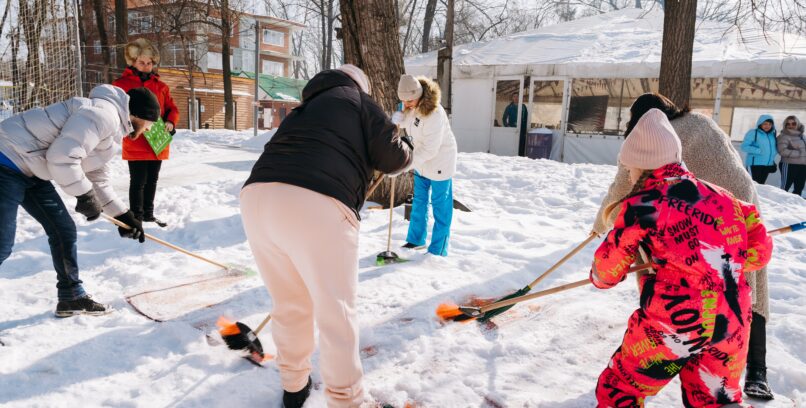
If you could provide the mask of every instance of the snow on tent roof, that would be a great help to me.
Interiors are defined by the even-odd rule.
[[[527,74],[545,76],[595,77],[657,77],[660,65],[663,19],[663,11],[657,10],[625,9],[485,41],[454,46],[453,66],[455,77],[478,77]],[[747,28],[738,29],[729,23],[698,20],[695,36],[692,77],[746,76],[787,77],[806,77],[806,38],[777,32],[763,32],[759,29]],[[405,62],[407,73],[436,76],[436,51],[407,58]]]

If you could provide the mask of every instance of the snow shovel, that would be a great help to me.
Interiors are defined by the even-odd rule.
[[[390,264],[406,262],[407,260],[399,257],[395,252],[391,251],[391,242],[392,226],[394,206],[395,188],[395,182],[396,178],[392,178],[391,181],[390,202],[389,217],[388,236],[387,245],[387,250],[378,254],[376,258],[376,266],[382,266]]]
[[[263,348],[258,337],[259,333],[271,319],[271,313],[269,313],[254,331],[248,326],[241,322],[232,322],[221,316],[216,324],[220,327],[219,332],[222,338],[229,348],[233,350],[245,350],[248,354],[244,356],[249,361],[259,366],[264,362],[274,357],[263,352]],[[366,193],[365,199],[371,196],[381,183],[385,175],[381,174],[372,182]]]
[[[598,235],[591,233],[586,239],[547,270],[528,285],[519,290],[497,300],[494,304],[510,299],[519,297],[527,294],[538,284],[561,265],[580,251]],[[460,308],[454,304],[440,304],[437,309],[437,315],[444,319],[448,319],[456,321],[468,320],[472,318],[475,318],[482,322],[486,321],[510,309],[515,304],[507,305],[497,308],[487,309],[482,316],[473,316],[461,314],[450,316]]]
[[[256,275],[254,271],[225,265],[209,259],[172,244],[146,233],[145,237],[162,245],[220,268],[220,272],[190,277],[184,280],[165,285],[153,287],[125,296],[126,301],[139,313],[155,321],[166,321],[183,315],[195,310],[217,304],[231,296],[230,288],[245,278]],[[117,226],[129,229],[128,225],[102,212],[102,216]]]

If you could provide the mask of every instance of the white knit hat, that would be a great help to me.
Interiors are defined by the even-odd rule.
[[[358,67],[354,65],[350,64],[345,64],[337,69],[348,75],[352,80],[358,84],[362,91],[368,94],[371,94],[371,86],[369,81],[365,73]]]
[[[403,74],[400,78],[398,86],[398,98],[402,101],[410,101],[419,99],[423,93],[422,87],[418,79],[411,75]]]
[[[678,136],[664,113],[658,109],[653,108],[642,116],[623,144],[619,156],[619,161],[626,167],[634,169],[651,170],[656,169],[670,163],[682,162],[682,149],[680,140]]]

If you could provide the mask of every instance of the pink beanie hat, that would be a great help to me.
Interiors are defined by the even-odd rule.
[[[350,64],[345,64],[338,68],[338,69],[346,74],[354,81],[358,84],[362,91],[368,94],[371,94],[371,86],[367,77],[365,73],[361,69],[354,65]]]
[[[619,156],[619,162],[628,168],[646,170],[654,170],[667,164],[682,162],[682,149],[680,140],[678,136],[664,113],[658,109],[651,109],[642,116],[623,144]]]

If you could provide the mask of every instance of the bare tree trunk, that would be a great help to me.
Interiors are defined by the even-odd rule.
[[[77,0],[75,5],[76,9],[75,11],[77,19],[77,25],[79,40],[79,45],[80,49],[85,51],[81,51],[81,57],[83,61],[86,61],[87,46],[85,26],[83,10],[83,4]],[[67,4],[71,0],[65,0],[65,6],[67,9]]]
[[[182,37],[180,37],[181,44],[183,49],[183,55],[188,71],[187,75],[188,79],[190,103],[189,119],[190,125],[190,130],[195,133],[197,129],[197,121],[201,122],[198,116],[199,112],[195,95],[195,85],[194,76],[195,60],[191,57],[186,39]]]
[[[126,68],[125,51],[125,46],[128,41],[128,19],[127,0],[115,0],[115,38],[117,46],[116,59],[118,68],[122,69]]]
[[[326,42],[327,34],[327,19],[325,7],[327,0],[319,0],[317,5],[319,9],[320,25],[321,37],[322,45],[320,57],[320,65],[322,70],[330,69],[330,66],[326,64],[327,56],[326,58],[327,50],[327,46]]]
[[[664,24],[659,82],[659,92],[669,98],[680,107],[688,106],[690,97],[693,44],[695,31],[697,0],[676,0],[665,3]]]
[[[43,68],[40,58],[39,46],[44,25],[45,15],[47,11],[45,1],[41,0],[34,0],[31,5],[25,0],[19,0],[19,17],[25,40],[25,44],[27,51],[26,63],[24,68],[20,75],[21,82],[13,84],[19,86],[23,84],[27,85],[33,81],[33,87],[30,93],[28,92],[29,86],[23,86],[22,97],[18,102],[21,106],[22,111],[27,110],[34,106],[36,103],[41,102],[39,97],[43,91],[43,87],[40,81],[44,79]]]
[[[221,17],[222,65],[222,71],[224,91],[224,104],[225,110],[224,125],[226,129],[235,129],[233,109],[232,78],[231,80],[230,46],[232,21],[231,20],[231,12],[229,8],[229,0],[222,0],[221,11]],[[259,40],[256,36],[256,46],[259,46]],[[254,80],[259,81],[257,77]],[[255,72],[257,73],[257,66]]]
[[[104,4],[104,0],[92,0],[94,13],[100,41],[101,42],[103,63],[107,69],[105,69],[106,75],[105,82],[111,82],[111,73],[108,68],[112,65],[111,58],[111,54],[109,46],[109,38],[108,38],[105,20]]]
[[[406,28],[406,32],[402,44],[402,49],[403,55],[406,55],[409,47],[409,40],[413,25],[414,21],[414,16],[416,9],[417,4],[417,0],[413,0],[407,21]]]
[[[437,0],[428,0],[426,7],[424,18],[423,32],[422,37],[422,53],[428,52],[430,36],[431,27],[434,20]]]
[[[334,0],[326,0],[326,4],[327,10],[326,9],[327,21],[327,31],[326,35],[323,39],[325,43],[323,48],[326,50],[325,57],[325,61],[326,65],[323,65],[323,69],[327,69],[332,67],[333,63],[333,31],[334,33],[333,25],[335,20],[334,17]]]
[[[451,114],[451,83],[453,43],[454,31],[454,20],[455,0],[448,0],[448,4],[446,20],[445,35],[445,47],[440,48],[438,52],[438,80],[442,93],[442,99],[441,103],[448,114]]]
[[[11,2],[7,0],[6,6],[3,13],[2,19],[0,19],[0,38],[2,38],[2,36],[6,21],[9,14],[9,11],[11,7]]]
[[[342,35],[345,62],[359,66],[367,75],[371,84],[373,98],[388,112],[394,112],[397,101],[396,89],[399,78],[403,73],[403,59],[399,41],[399,26],[395,16],[394,0],[341,0],[340,5],[342,21],[341,37]]]
[[[364,70],[370,81],[373,98],[388,112],[393,112],[398,101],[396,91],[399,78],[403,73],[403,61],[399,38],[399,24],[396,19],[394,0],[340,0],[342,26],[341,35],[343,41],[344,59],[346,63],[354,64]],[[412,186],[401,182],[395,188],[395,196],[403,200],[412,190]],[[389,197],[376,192],[372,198],[381,203],[389,203]],[[378,190],[390,191],[389,179],[387,178]]]
[[[22,112],[21,105],[23,98],[23,90],[27,89],[27,87],[22,86],[23,80],[18,61],[20,37],[20,25],[12,26],[11,37],[11,46],[12,58],[11,62],[12,72],[12,91],[13,97],[16,102],[14,105],[14,113]]]

